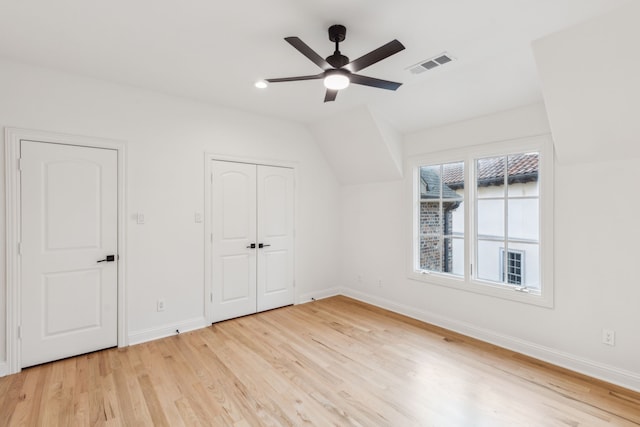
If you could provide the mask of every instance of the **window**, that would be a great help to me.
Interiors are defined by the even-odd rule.
[[[420,269],[448,273],[460,276],[464,274],[464,162],[453,163],[421,167],[419,176],[420,184]]]
[[[412,246],[413,250],[410,277],[426,282],[548,306],[552,305],[552,227],[552,146],[548,137],[535,137],[527,140],[496,144],[411,159],[413,206]]]
[[[519,251],[507,251],[505,254],[504,248],[501,248],[500,253],[500,262],[501,280],[509,284],[518,285],[522,285],[522,281],[524,265],[524,261],[523,259],[524,253]],[[506,268],[504,268],[505,257],[506,255]]]
[[[477,272],[477,279],[507,286],[516,285],[535,292],[539,291],[539,264],[538,260],[539,244],[539,152],[529,152],[475,159],[475,205],[476,219],[475,248]],[[524,277],[520,274],[518,279],[525,279],[517,284],[510,280],[509,268],[516,251],[527,256],[529,264],[528,275]]]

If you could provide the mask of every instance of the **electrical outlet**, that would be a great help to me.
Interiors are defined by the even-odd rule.
[[[611,346],[615,346],[615,332],[614,330],[606,329],[602,329],[602,343]]]
[[[136,216],[137,225],[138,224],[145,224],[145,217],[144,213],[140,212],[138,212]]]
[[[160,312],[165,311],[166,306],[165,301],[164,299],[158,299],[157,302],[157,311]]]

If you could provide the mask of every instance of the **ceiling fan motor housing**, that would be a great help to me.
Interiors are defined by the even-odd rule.
[[[346,37],[346,27],[342,25],[331,25],[328,30],[329,36],[329,40],[333,42],[339,42],[337,43],[344,41]]]
[[[326,60],[332,67],[337,68],[341,68],[349,63],[349,58],[337,52],[330,56],[326,58]]]

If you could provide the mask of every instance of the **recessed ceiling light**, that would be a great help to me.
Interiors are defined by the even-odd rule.
[[[260,80],[262,81],[258,81],[254,84],[256,88],[263,89],[267,88],[268,85],[267,82]]]

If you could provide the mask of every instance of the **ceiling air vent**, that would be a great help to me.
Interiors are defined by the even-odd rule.
[[[431,58],[420,62],[407,68],[411,73],[415,74],[419,74],[436,68],[447,63],[452,62],[455,58],[445,52],[441,54],[435,56]]]

